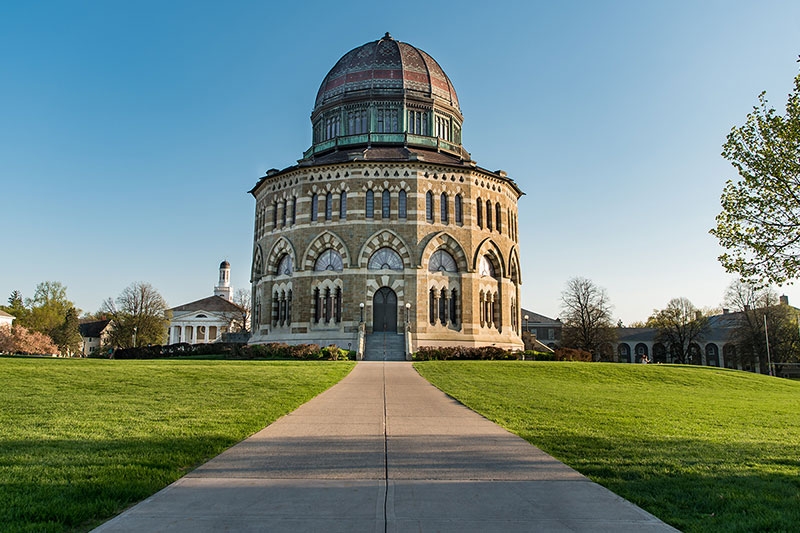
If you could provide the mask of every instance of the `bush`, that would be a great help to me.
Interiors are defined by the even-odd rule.
[[[423,346],[414,354],[413,359],[421,361],[430,360],[513,360],[518,359],[517,353],[508,351],[495,346],[469,347],[460,346],[450,347],[437,347]]]
[[[555,352],[556,361],[582,361],[589,362],[593,361],[592,354],[584,350],[568,348],[558,348]]]
[[[532,350],[526,350],[523,354],[525,360],[532,361],[557,361],[556,354],[551,352],[540,352]]]

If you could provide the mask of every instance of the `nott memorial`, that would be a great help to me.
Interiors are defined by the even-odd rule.
[[[354,350],[364,359],[406,359],[421,346],[495,346],[507,349],[522,349],[520,291],[522,281],[518,245],[518,201],[523,192],[504,171],[481,169],[462,145],[463,118],[455,88],[439,64],[428,53],[388,35],[357,47],[342,56],[322,80],[311,115],[312,143],[295,166],[269,170],[250,191],[256,201],[252,271],[252,343],[333,344]]]

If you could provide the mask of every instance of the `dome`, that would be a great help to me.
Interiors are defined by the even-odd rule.
[[[436,99],[441,103],[460,111],[456,92],[450,80],[438,63],[427,53],[409,44],[397,41],[387,32],[383,38],[360,46],[347,53],[340,59],[323,80],[318,92],[315,105],[315,111],[332,101],[363,97],[365,94],[387,96],[392,94]]]
[[[463,120],[457,95],[452,83],[439,64],[427,53],[409,44],[396,40],[387,32],[383,38],[357,47],[343,55],[324,78],[319,88],[311,118],[313,133],[312,147],[304,153],[304,160],[318,160],[317,156],[343,151],[371,150],[375,146],[389,146],[396,150],[410,148],[449,154],[461,160],[469,160],[469,155],[461,146],[461,131]]]
[[[222,269],[229,269],[230,267],[230,263],[226,260],[221,263],[219,268]]]

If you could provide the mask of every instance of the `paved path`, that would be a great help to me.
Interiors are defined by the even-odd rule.
[[[99,532],[152,531],[196,532],[201,531],[359,531],[382,532],[407,531],[580,531],[637,532],[676,531],[651,515],[596,484],[521,439],[459,404],[422,379],[408,362],[362,362],[339,384],[95,530]]]

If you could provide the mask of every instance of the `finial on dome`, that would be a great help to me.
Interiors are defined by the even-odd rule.
[[[381,40],[393,40],[393,38],[390,34],[389,32],[386,32],[384,36]]]

